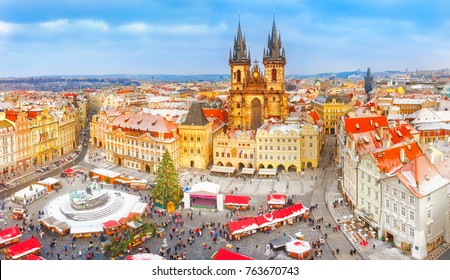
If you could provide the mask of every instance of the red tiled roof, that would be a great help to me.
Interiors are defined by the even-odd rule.
[[[312,110],[309,114],[313,120],[315,125],[316,123],[317,125],[317,123],[320,119],[320,117],[316,111],[317,110]]]
[[[206,117],[214,117],[219,119],[223,122],[226,122],[228,119],[228,115],[227,111],[224,110],[219,108],[203,108],[203,111]]]
[[[6,118],[10,120],[11,121],[16,122],[17,119],[19,114],[19,111],[15,110],[7,110],[6,113]]]
[[[129,113],[117,117],[112,121],[112,125],[116,127],[133,129],[134,130],[154,132],[161,133],[170,133],[177,130],[177,126],[175,123],[168,121],[163,117],[158,115],[144,114]]]
[[[401,168],[396,172],[396,176],[403,184],[406,187],[417,197],[421,197],[429,193],[437,188],[441,187],[449,182],[448,180],[443,178],[436,168],[429,160],[425,154],[421,154],[407,163]]]
[[[417,143],[413,141],[413,143],[406,145],[396,147],[379,152],[371,153],[376,162],[380,171],[386,173],[390,173],[396,170],[404,165],[400,158],[400,154],[402,149],[403,149],[405,153],[405,157],[409,160],[411,160],[420,155],[423,154]]]
[[[402,124],[394,127],[389,128],[389,132],[392,137],[392,143],[395,144],[403,142],[406,139],[413,139],[413,137],[410,131],[411,127],[410,129],[407,128],[412,126],[408,124]]]
[[[375,130],[377,127],[384,127],[388,126],[388,122],[386,116],[378,116],[374,117],[352,118],[347,118],[344,120],[345,124],[345,128],[347,133],[351,133],[366,132],[371,130]]]
[[[221,248],[220,248],[218,252],[214,255],[213,260],[254,260],[254,259],[237,253]]]

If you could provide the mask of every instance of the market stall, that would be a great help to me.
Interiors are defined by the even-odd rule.
[[[235,175],[236,171],[236,169],[235,167],[225,166],[221,166],[213,165],[210,173],[213,176],[226,176],[230,177]]]
[[[136,203],[132,210],[130,212],[128,219],[138,218],[140,219],[144,216],[145,216],[148,204],[146,203]],[[121,225],[120,219],[119,222]]]
[[[11,195],[11,201],[12,201],[18,204],[24,205],[28,205],[37,200],[41,198],[48,193],[48,192],[47,188],[41,185],[35,184],[33,184]]]
[[[116,172],[106,169],[100,168],[96,168],[89,171],[89,176],[91,177],[98,176],[98,180],[103,181],[110,184],[114,184],[117,178],[118,179],[123,175],[120,173]]]
[[[139,179],[141,180],[134,180],[129,183],[131,189],[138,190],[145,190],[149,188],[148,183],[148,181],[144,179]]]
[[[211,256],[212,261],[213,260],[254,260],[254,259],[244,255],[234,252],[228,250],[223,248],[221,248]]]
[[[280,209],[285,207],[286,205],[287,200],[286,199],[286,195],[284,194],[271,193],[273,194],[268,194],[267,201],[269,208],[274,209]]]
[[[64,170],[64,173],[66,177],[72,177],[77,175],[77,170],[70,168],[68,168]]]
[[[276,178],[277,176],[277,170],[275,169],[260,168],[258,171],[258,178],[263,179],[267,178],[272,179]]]
[[[17,226],[15,226],[2,230],[0,230],[0,248],[2,248],[8,246],[12,244],[18,243],[22,234]]]
[[[250,197],[246,196],[242,196],[226,195],[224,204],[227,210],[249,210],[249,203]]]
[[[33,254],[38,255],[41,250],[42,247],[40,243],[37,238],[33,237],[24,241],[13,245],[3,250],[3,251],[5,255],[6,259],[18,260],[19,259],[24,259],[29,255]]]
[[[27,210],[26,209],[18,208],[13,208],[12,213],[12,219],[16,219],[20,220],[23,219],[27,212]]]
[[[74,227],[70,228],[70,234],[77,238],[87,238],[95,236],[100,236],[103,232],[103,227],[101,226],[89,225],[91,226],[78,227]]]
[[[269,244],[272,250],[277,251],[283,249],[287,243],[292,241],[293,239],[291,236],[287,235],[286,236],[282,236],[280,237],[269,241]]]
[[[61,189],[62,188],[62,184],[61,184],[60,180],[59,180],[55,178],[50,177],[43,180],[37,182],[36,184],[41,185],[47,187],[48,192],[50,192],[57,189]]]
[[[289,255],[290,256],[297,259],[304,259],[309,256],[308,255],[311,249],[311,246],[309,242],[297,240],[293,240],[285,244],[285,248]]]
[[[257,223],[256,219],[252,217],[253,218],[248,218],[236,221],[228,222],[227,226],[233,239],[238,240],[242,237],[250,235],[256,233],[259,226]]]
[[[109,234],[107,235],[113,234],[119,231],[120,229],[120,225],[117,221],[113,220],[111,220],[104,223],[103,222],[103,227],[105,234]]]

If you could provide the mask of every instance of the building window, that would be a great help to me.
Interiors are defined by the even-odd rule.
[[[401,199],[405,200],[406,198],[406,194],[403,192],[401,192]]]
[[[395,219],[393,219],[393,227],[397,228],[398,226],[397,220]]]
[[[388,199],[386,199],[385,203],[385,207],[389,209],[390,207],[390,200]]]
[[[389,216],[385,216],[385,221],[387,225],[390,225],[390,217]]]
[[[379,196],[378,192],[375,192],[375,201],[378,201],[379,197]]]
[[[414,228],[410,228],[409,231],[409,235],[412,237],[414,237]]]
[[[397,196],[397,189],[393,189],[393,195],[396,196]]]
[[[427,227],[427,235],[431,235],[432,233],[432,227],[433,226],[429,225]]]
[[[410,211],[409,214],[410,221],[411,220],[415,220],[415,212],[414,211]]]
[[[406,232],[406,225],[402,223],[401,226],[401,230],[402,232]]]
[[[406,215],[406,208],[402,206],[401,209],[401,215],[405,217]]]
[[[415,201],[415,200],[414,196],[410,195],[409,198],[410,203],[414,203]]]
[[[427,219],[430,219],[432,216],[432,209],[431,208],[427,210]]]
[[[431,195],[428,195],[427,198],[427,202],[431,201]]]
[[[378,207],[374,206],[374,211],[375,215],[378,215]]]
[[[397,213],[398,209],[398,207],[397,203],[394,202],[393,205],[393,211]]]

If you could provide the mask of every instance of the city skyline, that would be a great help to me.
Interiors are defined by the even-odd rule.
[[[27,0],[18,1],[0,0],[0,76],[5,77],[15,76],[117,74],[229,74],[228,57],[239,20],[253,58],[262,61],[262,55],[274,16],[286,51],[286,74],[312,74],[326,72],[350,71],[370,67],[374,71],[416,69],[442,69],[447,67],[450,60],[450,22],[445,13],[450,7],[450,3],[432,0],[427,2],[399,0],[367,1],[363,3],[354,0],[336,1],[261,1],[149,1],[132,0],[126,1],[65,1],[63,6],[59,1],[49,0],[36,2]]]

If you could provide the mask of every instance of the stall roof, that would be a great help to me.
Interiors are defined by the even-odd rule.
[[[42,219],[39,219],[40,222],[45,224],[48,227],[50,227],[59,222],[54,216],[50,216]]]
[[[37,238],[33,237],[24,241],[11,246],[7,248],[7,249],[9,253],[13,259],[17,259],[25,255],[41,249],[42,247],[40,243]]]
[[[221,166],[213,165],[211,169],[211,172],[228,173],[234,173],[236,169],[235,167]]]
[[[255,173],[255,169],[253,168],[242,168],[241,174],[248,175],[254,175]]]
[[[52,177],[48,177],[50,178],[47,178],[38,182],[39,184],[52,185],[57,183],[61,181],[57,179]]]
[[[17,226],[14,226],[0,231],[0,244],[3,244],[8,242],[16,238],[20,238],[22,235],[22,234]]]
[[[194,185],[192,187],[189,192],[190,193],[206,193],[218,194],[220,190],[220,185],[209,182],[202,182]]]
[[[58,230],[58,231],[63,232],[70,229],[71,227],[67,222],[63,221],[58,221],[58,222],[53,224],[53,227]]]
[[[286,251],[290,253],[291,252],[299,254],[302,254],[311,250],[311,247],[309,242],[297,240],[293,240],[285,244]]]
[[[274,239],[269,242],[269,244],[271,244],[274,249],[276,249],[284,246],[289,242],[293,240],[294,239],[290,236],[289,235],[285,236],[282,236],[278,238]]]
[[[37,193],[47,189],[45,186],[40,185],[36,184],[32,184],[31,186],[31,190],[30,191],[30,186],[23,189],[13,194],[13,196],[23,198],[27,197],[31,197]]]
[[[284,194],[278,194],[274,193],[272,194],[268,194],[267,201],[268,199],[268,204],[279,204],[283,205],[286,204],[286,195]]]
[[[146,203],[136,203],[136,204],[131,211],[130,214],[141,214],[141,215],[145,213],[148,204]]]
[[[120,225],[117,221],[113,220],[108,221],[103,223],[103,227],[106,229],[110,228],[119,227]]]
[[[127,223],[127,226],[134,229],[140,228],[142,225],[143,224],[136,221],[131,221]]]
[[[64,170],[64,173],[70,174],[73,173],[77,172],[77,171],[71,168],[68,168]]]
[[[103,227],[101,226],[90,225],[88,226],[72,227],[70,230],[70,234],[75,234],[92,233],[103,232]]]
[[[231,234],[236,234],[241,233],[247,231],[254,230],[259,228],[259,226],[255,218],[251,217],[253,218],[242,219],[242,220],[235,221],[228,223],[228,226],[230,230]]]
[[[248,205],[249,203],[250,197],[246,196],[240,196],[226,195],[224,204],[237,205]]]
[[[109,177],[110,178],[114,178],[118,177],[122,175],[121,173],[116,172],[102,168],[97,168],[90,170],[90,172],[103,176]]]
[[[213,258],[213,260],[255,260],[252,258],[248,257],[244,255],[239,254],[225,249],[224,248],[220,248],[219,251],[216,252]]]
[[[260,168],[258,172],[259,175],[263,175],[274,176],[277,174],[277,170],[276,169],[272,169]]]

